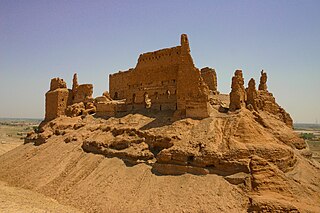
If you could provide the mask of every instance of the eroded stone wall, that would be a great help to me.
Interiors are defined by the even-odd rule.
[[[179,110],[186,114],[186,109],[188,108],[190,116],[198,114],[202,116],[203,113],[195,112],[201,110],[207,111],[207,107],[203,108],[208,101],[208,93],[209,89],[203,80],[200,71],[195,67],[190,53],[190,49],[187,35],[183,34],[181,37],[181,46],[174,47],[146,53],[140,55],[136,67],[127,71],[115,73],[109,76],[109,88],[111,97],[116,100],[125,99],[128,109],[137,109],[148,108],[160,110]],[[209,75],[213,74],[211,69]],[[187,102],[191,106],[187,107]],[[213,82],[213,89],[215,83]]]
[[[91,84],[82,84],[78,86],[74,95],[74,101],[72,102],[76,103],[83,102],[87,102],[91,100],[92,99],[93,91],[93,85]]]
[[[190,49],[189,42],[188,38],[186,34],[181,34],[181,52],[177,83],[177,109],[188,117],[208,117],[210,113],[211,107],[208,103],[209,88],[204,82],[201,76],[200,70],[195,67],[193,60],[190,53]]]
[[[208,88],[214,93],[212,94],[218,94],[217,85],[217,77],[215,69],[209,68],[210,67],[206,67],[201,69],[201,76],[206,84],[207,84]]]
[[[71,117],[80,115],[85,114],[95,113],[96,110],[93,104],[93,100],[92,96],[93,92],[93,84],[86,84],[78,85],[77,74],[74,74],[73,78],[73,82],[72,89],[68,89],[66,83],[63,79],[57,78],[53,78],[50,83],[50,90],[46,93],[45,118],[46,121],[49,121],[63,115],[66,115]]]

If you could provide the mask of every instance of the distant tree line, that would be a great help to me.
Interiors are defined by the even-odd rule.
[[[314,134],[312,133],[302,133],[301,132],[300,137],[306,140],[312,140],[316,138]]]

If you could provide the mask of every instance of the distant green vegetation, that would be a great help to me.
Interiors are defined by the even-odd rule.
[[[312,133],[302,133],[301,132],[300,137],[306,140],[311,140],[315,139],[315,135]]]

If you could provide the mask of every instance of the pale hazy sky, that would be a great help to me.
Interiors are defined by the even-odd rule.
[[[230,93],[231,78],[235,70],[239,68],[243,70],[246,82],[253,76],[258,83],[261,69],[265,69],[269,77],[268,88],[276,98],[277,102],[289,112],[296,122],[306,122],[313,123],[320,119],[320,1],[271,0],[261,1],[225,1],[203,0],[199,1],[183,0],[161,0],[156,1],[146,0],[125,1],[117,0],[93,0],[0,0],[0,117],[42,118],[44,114],[44,94],[49,89],[50,79],[54,77],[62,77],[71,88],[72,74],[77,71],[79,83],[94,83],[94,96],[101,95],[108,87],[108,75],[119,70],[125,70],[135,66],[140,53],[179,45],[180,34],[184,33],[188,34],[191,46],[191,52],[197,67],[201,68],[207,66],[215,68],[218,75],[218,89],[223,93]]]

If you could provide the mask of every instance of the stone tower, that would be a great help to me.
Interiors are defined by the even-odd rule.
[[[53,119],[62,115],[65,115],[65,111],[68,105],[69,95],[70,94],[68,89],[64,80],[59,78],[53,78],[51,81],[50,86],[50,90],[46,93],[45,114],[45,121],[49,121]]]

